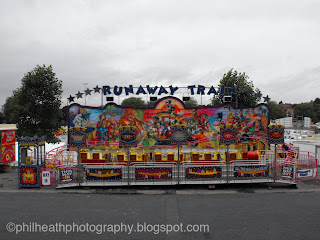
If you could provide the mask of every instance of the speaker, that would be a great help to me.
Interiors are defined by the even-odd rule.
[[[150,101],[157,101],[157,97],[150,97]]]
[[[114,101],[114,98],[112,97],[106,97],[106,100],[109,101]]]
[[[183,101],[189,101],[190,99],[190,97],[183,97]]]

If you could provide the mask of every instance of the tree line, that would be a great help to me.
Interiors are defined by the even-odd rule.
[[[21,87],[13,91],[12,95],[6,99],[5,104],[2,106],[0,114],[0,123],[13,123],[17,124],[17,136],[45,136],[47,142],[59,142],[54,133],[62,126],[66,125],[67,115],[66,117],[67,106],[61,107],[62,91],[62,81],[55,77],[52,66],[41,66],[37,65],[34,69],[24,75],[21,81]],[[245,73],[238,72],[231,68],[227,73],[225,73],[219,83],[219,88],[223,86],[227,89],[227,87],[235,87],[235,91],[232,95],[231,104],[238,107],[247,106],[253,106],[262,101],[262,94],[260,89],[256,88],[253,83]],[[267,95],[264,100],[268,105],[270,109],[270,119],[276,119],[288,116],[287,112],[290,107],[294,109],[294,116],[299,116],[310,117],[313,122],[320,122],[320,99],[317,98],[312,102],[288,105],[281,102],[271,101]],[[143,106],[150,107],[154,106],[156,102],[151,101],[147,102],[138,97],[130,97],[122,101],[121,105],[128,106]],[[223,95],[215,95],[211,101],[211,105],[220,105],[224,103]],[[184,101],[185,107],[191,107],[199,105],[194,97],[190,97],[190,100]]]

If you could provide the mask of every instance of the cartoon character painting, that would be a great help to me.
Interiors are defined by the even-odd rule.
[[[157,102],[154,108],[145,108],[125,107],[114,104],[108,104],[103,108],[99,107],[86,107],[76,104],[72,104],[69,108],[69,126],[75,126],[86,127],[88,141],[89,140],[109,141],[109,143],[115,143],[119,141],[119,128],[126,125],[135,126],[138,130],[137,140],[139,145],[147,146],[162,145],[168,145],[171,141],[171,126],[178,124],[187,125],[188,141],[203,140],[200,147],[212,147],[216,145],[211,141],[204,141],[219,134],[219,127],[221,123],[225,123],[236,124],[241,134],[248,133],[253,134],[258,133],[267,135],[267,127],[269,123],[269,110],[267,106],[262,104],[249,108],[234,109],[230,106],[225,106],[213,107],[215,106],[186,108],[180,100],[174,97],[165,97]]]

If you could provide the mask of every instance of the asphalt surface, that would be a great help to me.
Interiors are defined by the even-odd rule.
[[[0,175],[0,239],[157,239],[249,239],[289,239],[320,239],[320,181],[298,182],[298,189],[291,188],[284,184],[272,184],[272,188],[268,189],[269,184],[244,184],[216,185],[215,190],[209,190],[206,185],[155,187],[128,187],[94,188],[87,190],[81,188],[63,189],[18,189],[17,169],[10,169]]]
[[[153,195],[68,194],[28,193],[19,193],[1,193],[0,197],[1,201],[0,238],[5,239],[143,239],[243,239],[251,240],[262,239],[283,239],[287,240],[298,239],[319,239],[320,233],[320,210],[319,206],[320,198],[320,193],[292,193],[270,194],[257,194],[247,193],[212,195],[179,195],[175,194]],[[57,224],[75,226],[92,226],[87,230],[74,228],[73,232],[66,233],[62,226],[58,229],[54,229],[50,232],[37,228],[36,232],[31,228],[32,224],[52,226]],[[183,225],[183,231],[173,232],[157,232],[156,226],[163,225]],[[100,233],[96,226],[103,225],[122,226],[127,225],[133,226],[133,231],[129,234],[128,230],[123,227],[114,232],[110,229]],[[186,226],[198,226],[203,224],[209,227],[206,231],[200,232],[198,227],[196,232],[186,232]],[[150,227],[141,228],[144,224]]]

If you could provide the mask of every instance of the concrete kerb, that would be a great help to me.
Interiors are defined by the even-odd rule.
[[[3,190],[0,190],[0,193],[21,193],[44,194],[94,194],[117,195],[122,194],[135,195],[133,194],[142,195],[167,195],[171,194],[180,195],[219,195],[242,194],[248,194],[252,193],[257,194],[293,193],[309,193],[320,192],[320,189],[276,189],[272,190],[264,189],[256,189],[249,193],[236,191],[237,190],[217,190],[213,191],[207,190],[208,191],[202,190],[204,191],[194,190],[177,190],[173,192],[168,193],[167,191],[161,190],[148,190],[126,191],[110,191],[106,190],[104,191],[100,191],[96,189],[85,190],[81,189],[69,189],[59,190],[53,189],[47,190],[41,189],[37,190],[25,189],[7,189]]]

